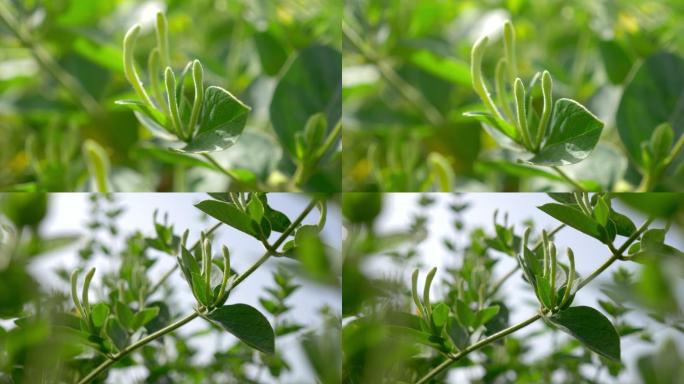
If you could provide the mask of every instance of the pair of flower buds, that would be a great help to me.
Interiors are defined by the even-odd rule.
[[[503,114],[495,104],[488,90],[482,75],[481,65],[488,39],[487,35],[481,38],[474,44],[471,53],[471,74],[473,87],[487,109],[496,120],[504,122],[512,121],[516,132],[510,132],[510,137],[519,144],[532,153],[537,153],[540,149],[547,130],[553,106],[552,90],[553,84],[549,71],[544,71],[541,76],[541,88],[543,100],[542,111],[536,131],[536,136],[532,137],[531,128],[528,124],[528,110],[531,106],[530,98],[526,97],[526,90],[522,80],[517,75],[517,65],[515,51],[515,32],[511,21],[506,21],[504,25],[504,39],[505,57],[500,59],[495,69],[495,86],[497,102],[501,107]],[[513,90],[514,112],[511,107],[506,89],[506,76]],[[530,89],[534,87],[539,78],[539,72],[531,82]]]
[[[163,127],[183,141],[189,142],[195,133],[204,97],[203,78],[203,69],[199,59],[189,63],[184,72],[188,71],[191,65],[194,88],[194,100],[188,125],[185,127],[180,117],[179,106],[176,90],[176,79],[170,64],[168,29],[167,19],[163,13],[159,12],[156,17],[156,28],[157,46],[150,53],[148,59],[148,75],[154,96],[154,101],[147,92],[135,68],[133,55],[135,45],[141,28],[137,24],[130,28],[124,38],[123,48],[124,72],[126,79],[130,82],[138,96],[151,110],[161,112],[165,119],[171,123]],[[164,89],[166,93],[166,98],[164,98],[158,75],[163,67]]]
[[[186,230],[182,235],[177,256],[178,263],[192,290],[193,294],[199,303],[207,309],[217,308],[224,304],[227,299],[232,285],[230,259],[230,254],[228,249],[224,244],[222,247],[223,265],[222,278],[219,286],[212,286],[212,271],[213,261],[211,239],[202,231],[200,235],[200,239],[201,267],[197,264],[197,260],[186,247],[189,230]]]
[[[522,239],[520,251],[517,255],[518,260],[526,278],[534,288],[537,297],[545,310],[554,313],[567,307],[571,303],[576,276],[574,254],[571,248],[567,247],[566,252],[569,263],[565,276],[565,282],[556,281],[559,277],[559,264],[557,258],[557,252],[555,244],[549,238],[547,231],[542,231],[542,241],[543,263],[541,271],[530,264],[536,262],[535,256],[528,248],[528,244],[531,228],[529,227],[525,229]]]

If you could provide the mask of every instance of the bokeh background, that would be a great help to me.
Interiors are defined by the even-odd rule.
[[[343,77],[344,143],[343,170],[345,190],[421,191],[429,170],[425,160],[432,152],[442,155],[456,174],[455,191],[510,191],[565,190],[567,186],[516,166],[514,153],[500,148],[475,120],[462,116],[465,111],[480,110],[480,100],[471,88],[470,53],[473,43],[484,34],[490,37],[483,63],[483,73],[491,85],[497,60],[503,56],[502,27],[504,20],[513,21],[517,34],[517,55],[520,75],[527,82],[538,71],[549,70],[554,80],[554,98],[574,98],[607,123],[600,144],[587,160],[575,166],[562,167],[573,177],[597,180],[605,190],[616,188],[619,180],[636,183],[638,178],[627,157],[616,131],[615,116],[622,91],[632,72],[644,59],[657,52],[670,52],[682,57],[684,50],[684,2],[673,0],[469,0],[458,1],[436,0],[413,1],[403,0],[352,0],[346,2],[343,21]],[[674,131],[682,133],[680,124]]]
[[[142,28],[135,52],[138,71],[146,84],[148,52],[156,45],[154,21],[157,11],[164,11],[168,19],[171,61],[176,74],[192,59],[199,59],[204,67],[206,85],[218,85],[229,91],[252,108],[245,130],[237,145],[214,156],[226,168],[246,168],[264,182],[276,169],[286,174],[294,170],[288,154],[283,151],[271,122],[269,109],[276,84],[298,54],[310,46],[328,47],[338,54],[341,48],[341,0],[285,0],[276,2],[264,0],[166,0],[44,0],[7,0],[0,4],[0,114],[0,190],[88,191],[89,187],[81,146],[84,139],[92,139],[104,148],[112,164],[112,181],[116,191],[212,191],[226,189],[226,179],[202,167],[187,167],[188,161],[180,161],[139,124],[130,110],[113,103],[117,100],[134,99],[135,94],[123,74],[122,40],[129,28],[138,22]],[[339,165],[325,171],[326,177],[315,186],[317,190],[339,191]],[[303,91],[313,95],[316,90],[306,89],[306,77],[294,81],[301,86],[285,92],[281,102],[290,103],[304,98]],[[186,173],[183,180],[173,172],[177,163],[185,167],[175,172]],[[57,78],[71,77],[68,87]],[[26,150],[31,141],[37,150]],[[18,37],[17,30],[25,32]]]
[[[422,290],[426,274],[433,266],[438,268],[430,291],[433,301],[440,300],[450,289],[446,281],[453,279],[447,269],[460,267],[463,262],[463,248],[472,244],[471,236],[482,230],[488,236],[493,236],[494,211],[498,211],[497,223],[502,224],[506,214],[510,225],[515,225],[515,233],[519,235],[531,221],[536,231],[554,229],[561,223],[535,207],[554,201],[544,193],[497,193],[445,194],[392,193],[383,195],[382,208],[370,201],[379,201],[366,196],[366,205],[379,214],[371,224],[379,251],[369,253],[357,262],[362,275],[378,289],[344,287],[344,292],[354,291],[364,298],[358,299],[344,295],[343,308],[367,300],[365,315],[385,306],[392,308],[391,302],[404,303],[401,298],[410,293],[411,275],[416,267],[420,270],[418,286]],[[671,260],[657,260],[658,269],[667,283],[663,287],[653,276],[645,277],[642,264],[627,262],[616,263],[576,295],[573,305],[585,305],[600,309],[598,300],[607,300],[604,290],[614,284],[613,273],[621,267],[631,272],[633,281],[659,287],[654,294],[663,299],[673,297],[675,304],[667,309],[680,323],[680,328],[666,326],[647,315],[656,312],[632,296],[623,303],[633,309],[624,319],[633,326],[651,329],[651,339],[633,335],[621,338],[622,360],[626,368],[618,377],[611,377],[605,367],[597,370],[595,366],[584,366],[582,372],[597,383],[651,383],[640,372],[637,362],[640,357],[659,352],[665,340],[674,340],[682,356],[684,341],[682,309],[684,305],[684,264],[674,256]],[[545,364],[550,367],[576,364],[570,360],[563,362],[564,357],[559,341],[568,339],[562,332],[543,333],[548,328],[541,320],[512,335],[529,347],[508,369],[522,369],[526,366],[543,371]],[[567,263],[565,247],[573,248],[578,273],[585,278],[610,257],[610,252],[604,244],[567,226],[554,236],[560,262]],[[538,301],[518,269],[497,291],[510,311],[509,325],[525,320],[538,309]],[[473,359],[467,368],[455,364],[446,382],[480,383],[487,367],[486,360]],[[518,265],[515,259],[492,249],[489,253],[496,260],[491,281],[496,281]],[[684,248],[683,218],[681,209],[673,220],[665,242],[678,249]],[[647,214],[623,203],[618,199],[613,200],[613,208],[630,216],[638,227],[646,220]],[[367,341],[345,340],[345,347],[357,352],[378,342],[368,334],[359,331],[357,335],[367,335]],[[678,362],[674,355],[662,361],[663,370],[671,368],[670,374],[677,371]],[[384,364],[381,356],[374,356],[372,347],[368,347],[367,362],[376,361],[378,368]],[[664,228],[667,220],[656,220],[650,228]],[[351,265],[345,268],[345,277],[354,275]],[[561,376],[554,376],[554,382],[568,382]],[[373,295],[378,295],[378,301],[373,308]],[[454,214],[452,207],[464,208]],[[348,316],[345,325],[356,319]],[[500,365],[492,363],[492,369],[500,369]]]

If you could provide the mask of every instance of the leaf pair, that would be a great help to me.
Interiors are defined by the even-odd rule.
[[[129,30],[124,38],[124,75],[133,87],[140,100],[121,100],[116,102],[133,110],[137,119],[156,136],[166,140],[178,140],[185,143],[184,147],[178,151],[192,153],[207,153],[226,149],[234,144],[243,131],[250,108],[221,87],[211,86],[205,89],[203,83],[204,75],[201,63],[197,60],[188,63],[177,81],[170,64],[168,48],[168,28],[166,18],[162,12],[157,14],[157,47],[150,52],[148,60],[148,75],[152,90],[152,97],[146,90],[135,68],[134,55],[135,44],[140,31],[140,25],[135,25]],[[186,76],[191,72],[194,91],[194,96],[191,102],[185,91]],[[163,77],[163,91],[159,78]]]
[[[611,206],[611,200],[605,195],[595,194],[593,199],[589,200],[589,194],[550,194],[551,197],[563,203],[549,203],[538,207],[539,209],[560,221],[606,244],[612,243],[617,235],[629,236],[636,230],[636,226],[628,217],[613,210]]]
[[[287,230],[291,223],[290,219],[283,213],[270,207],[265,194],[261,193],[253,193],[249,194],[229,194],[225,200],[205,200],[198,203],[195,206],[202,211],[212,217],[232,227],[261,241],[267,241],[272,231],[281,233]]]

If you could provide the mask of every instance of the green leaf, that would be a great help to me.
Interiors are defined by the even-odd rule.
[[[265,353],[273,354],[275,351],[275,341],[274,332],[268,320],[256,309],[246,304],[236,304],[232,305],[226,305],[215,310],[205,317],[217,323],[223,328],[251,347]]]
[[[601,232],[599,230],[599,226],[597,222],[591,218],[587,216],[581,211],[573,207],[555,203],[550,203],[537,207],[541,210],[558,220],[592,237],[602,240]]]
[[[181,151],[185,152],[200,153],[206,153],[224,150],[232,146],[237,140],[241,134],[245,126],[247,117],[251,108],[244,104],[229,92],[222,88],[214,86],[209,86],[205,92],[205,97],[199,120],[199,126],[197,133],[187,145]]]
[[[590,154],[596,145],[603,129],[604,123],[595,116],[583,106],[574,100],[564,98],[558,100],[555,104],[549,127],[548,135],[545,140],[540,151],[527,162],[538,165],[555,166],[574,164],[583,160]]]
[[[205,200],[198,203],[195,206],[210,216],[236,229],[252,236],[258,239],[258,234],[252,225],[252,219],[246,214],[230,203],[216,200]]]
[[[269,221],[271,225],[271,229],[276,232],[283,233],[291,224],[290,219],[283,213],[270,207],[268,204],[266,194],[260,195],[265,209],[264,213],[264,217]]]
[[[629,73],[633,64],[633,61],[622,46],[621,44],[614,40],[605,40],[599,42],[599,49],[602,57],[604,69],[611,83],[618,85],[622,83]]]
[[[288,57],[288,52],[285,50],[283,42],[279,41],[274,33],[268,30],[264,31],[259,31],[254,33],[253,36],[255,47],[259,56],[262,69],[268,76],[276,76],[283,65],[284,65]]]
[[[609,216],[610,212],[610,208],[603,198],[599,196],[597,200],[596,206],[595,206],[592,214],[597,221],[600,225],[605,227],[608,221]]]
[[[320,112],[326,114],[328,129],[332,129],[341,118],[341,100],[342,78],[341,54],[336,50],[327,46],[314,45],[303,49],[294,60],[280,79],[274,91],[270,107],[270,119],[279,140],[292,156],[296,155],[295,140],[296,132],[302,132],[310,116]]]
[[[550,278],[542,276],[536,276],[536,287],[538,295],[542,305],[546,308],[553,308],[554,304],[552,298],[552,293],[553,291],[550,282]]]
[[[247,205],[247,211],[252,219],[253,220],[258,223],[261,223],[261,221],[264,216],[264,207],[258,195],[253,194],[249,201]]]
[[[635,225],[630,218],[615,211],[611,210],[610,215],[610,219],[615,223],[616,229],[617,234],[623,236],[627,237],[634,233],[637,229]]]
[[[613,324],[600,312],[590,307],[582,306],[576,306],[559,312],[548,317],[548,320],[563,331],[574,337],[584,344],[587,348],[613,361],[620,362],[620,338]]]
[[[448,323],[447,329],[447,333],[454,344],[460,349],[467,347],[469,343],[469,337],[468,330],[457,321],[455,317],[450,317]]]
[[[120,350],[126,347],[127,343],[128,337],[127,333],[118,319],[114,317],[111,317],[107,324],[107,334],[117,348]]]
[[[160,311],[160,307],[148,307],[139,312],[135,314],[135,330],[145,325],[151,321],[158,315]]]
[[[497,304],[492,306],[488,307],[481,310],[477,313],[475,322],[477,326],[485,324],[491,320],[495,316],[498,314],[500,308]]]
[[[479,121],[486,128],[490,127],[496,129],[504,135],[514,140],[518,138],[518,133],[515,127],[504,120],[485,112],[467,112],[462,115],[467,117],[471,117]],[[492,129],[487,129],[490,131]]]
[[[656,164],[667,157],[670,151],[674,138],[674,133],[672,127],[669,123],[664,123],[655,128],[650,140],[650,149],[653,160]]]
[[[118,318],[120,322],[123,327],[130,330],[134,330],[135,321],[135,317],[133,312],[128,305],[118,301],[116,303],[116,313]]]
[[[432,319],[433,323],[436,328],[441,329],[446,323],[448,319],[449,311],[448,306],[444,303],[440,303],[432,308]]]
[[[210,299],[207,294],[207,291],[205,281],[202,275],[198,273],[191,273],[192,285],[192,289],[200,303],[205,306],[210,304]]]
[[[669,122],[674,130],[674,137],[678,137],[684,134],[684,111],[681,107],[684,102],[684,59],[670,53],[656,53],[645,60],[623,92],[617,112],[616,123],[619,135],[632,160],[642,167],[646,166],[641,149],[642,143],[648,142],[659,125],[665,122]],[[680,155],[677,159],[676,164],[680,163],[684,157]]]
[[[109,315],[110,311],[109,306],[105,303],[98,303],[93,305],[91,311],[91,318],[94,326],[99,328],[103,326],[105,321]]]
[[[115,104],[126,107],[134,111],[134,114],[138,121],[145,127],[155,136],[165,140],[176,140],[178,139],[165,128],[164,128],[168,123],[164,115],[155,109],[150,108],[149,105],[137,100],[116,100]]]
[[[457,298],[456,303],[456,313],[462,325],[469,327],[474,325],[475,321],[475,315],[468,305],[463,301]]]
[[[409,58],[410,62],[424,70],[443,79],[458,85],[472,87],[472,81],[470,73],[470,67],[468,63],[456,59],[452,57],[439,56],[433,52],[425,49],[414,53]]]

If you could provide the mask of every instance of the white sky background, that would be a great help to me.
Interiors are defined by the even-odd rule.
[[[467,229],[483,226],[489,234],[493,233],[492,216],[495,209],[499,209],[499,221],[505,211],[509,213],[509,223],[516,223],[516,232],[522,232],[522,220],[533,218],[539,230],[543,228],[552,229],[561,224],[535,207],[553,201],[546,194],[520,193],[477,193],[463,195],[463,200],[471,204],[463,217]],[[419,286],[423,286],[426,273],[433,265],[439,268],[432,288],[434,297],[440,297],[443,292],[439,290],[440,275],[446,266],[458,262],[459,255],[449,254],[441,240],[446,237],[454,240],[453,217],[447,206],[455,199],[449,194],[430,194],[438,201],[429,210],[428,239],[419,246],[418,253],[422,258],[423,267],[420,274]],[[576,257],[576,267],[581,276],[587,276],[606,260],[610,254],[606,246],[596,240],[573,229],[566,228],[560,231],[555,238],[561,261],[565,262],[565,247],[570,245]],[[417,204],[420,194],[397,193],[386,196],[383,212],[376,224],[380,232],[385,231],[406,229],[413,214],[421,209]],[[532,291],[523,281],[519,272],[506,282],[499,292],[508,294],[505,300],[511,310],[511,324],[524,320],[534,313],[536,300]],[[620,378],[620,383],[638,382],[638,375],[634,368],[635,358],[652,349],[630,336],[622,339],[622,356],[630,371]],[[573,305],[586,305],[599,308],[596,300],[602,296],[598,289],[602,282],[610,281],[610,273],[618,267],[614,265],[576,295]],[[404,281],[409,282],[414,265],[398,265],[386,257],[380,257],[367,269],[377,271],[382,275],[401,275]],[[495,268],[495,276],[501,276],[515,266],[515,259],[497,253],[502,258]],[[667,243],[680,249],[684,249],[684,242],[681,229],[669,231]],[[627,210],[622,206],[616,204],[616,210],[628,213],[638,227],[645,219],[644,215]],[[548,352],[551,347],[551,337],[539,344],[536,338],[533,350],[538,354]],[[680,345],[684,345],[684,338],[675,332],[666,330],[655,333],[657,341],[669,335],[677,337]],[[477,369],[466,374],[453,375],[454,382],[467,382],[468,374],[479,377]],[[651,323],[649,319],[642,316],[628,317],[634,325]],[[545,326],[540,321],[521,331],[524,335]],[[635,263],[624,262],[620,264],[632,270],[639,268]],[[609,375],[603,375],[601,382],[611,382]],[[684,289],[680,280],[679,288]]]
[[[120,232],[127,234],[140,229],[145,235],[154,235],[152,216],[155,209],[159,209],[159,221],[163,212],[169,212],[169,222],[175,225],[175,230],[178,234],[187,228],[191,231],[188,242],[192,244],[199,236],[199,232],[206,229],[215,223],[214,219],[202,219],[202,213],[192,205],[210,197],[204,193],[188,194],[163,193],[155,194],[136,193],[132,194],[116,194],[117,201],[125,207],[125,212],[118,220]],[[308,327],[316,327],[321,320],[317,310],[325,306],[333,308],[336,313],[341,313],[341,298],[338,290],[313,283],[296,275],[295,281],[303,286],[287,301],[294,308],[286,318],[303,324]],[[87,233],[86,223],[90,208],[87,194],[68,193],[64,194],[52,194],[49,214],[43,225],[43,234]],[[261,244],[249,236],[224,225],[215,233],[214,250],[220,249],[220,244],[226,244],[231,252],[231,266],[238,271],[244,271],[264,253]],[[228,303],[247,303],[266,313],[259,305],[258,298],[264,294],[263,288],[274,285],[271,274],[279,263],[294,264],[290,260],[270,259],[246,280],[231,294]],[[71,271],[77,264],[77,246],[40,257],[30,269],[43,286],[67,292],[68,288],[53,272],[56,267],[65,267]],[[284,357],[291,365],[293,373],[284,375],[284,383],[313,382],[312,373],[297,340],[297,333],[278,339],[276,348],[285,352]],[[191,312],[194,300],[187,284],[178,272],[172,275],[169,281],[176,291],[168,303],[172,311],[183,314]],[[306,194],[269,194],[269,204],[288,215],[293,221],[310,201]],[[237,340],[227,333],[216,339],[215,333],[201,338],[194,338],[192,344],[200,350],[199,359],[208,361],[216,348],[227,348]],[[340,249],[341,221],[338,206],[329,203],[327,221],[323,234],[325,242],[336,249]],[[100,256],[93,263],[99,270],[95,276],[91,295],[102,295],[97,286],[99,272],[117,269],[118,257],[108,258]],[[130,382],[145,376],[145,371],[141,368],[130,370],[113,370],[109,382]],[[148,276],[153,282],[176,263],[174,258],[160,253],[161,257]],[[207,328],[200,318],[176,331],[187,335]],[[319,217],[318,212],[315,208],[303,223],[316,224]],[[270,376],[265,369],[261,376],[263,382],[268,382]],[[122,248],[124,244],[116,244],[114,252]]]

